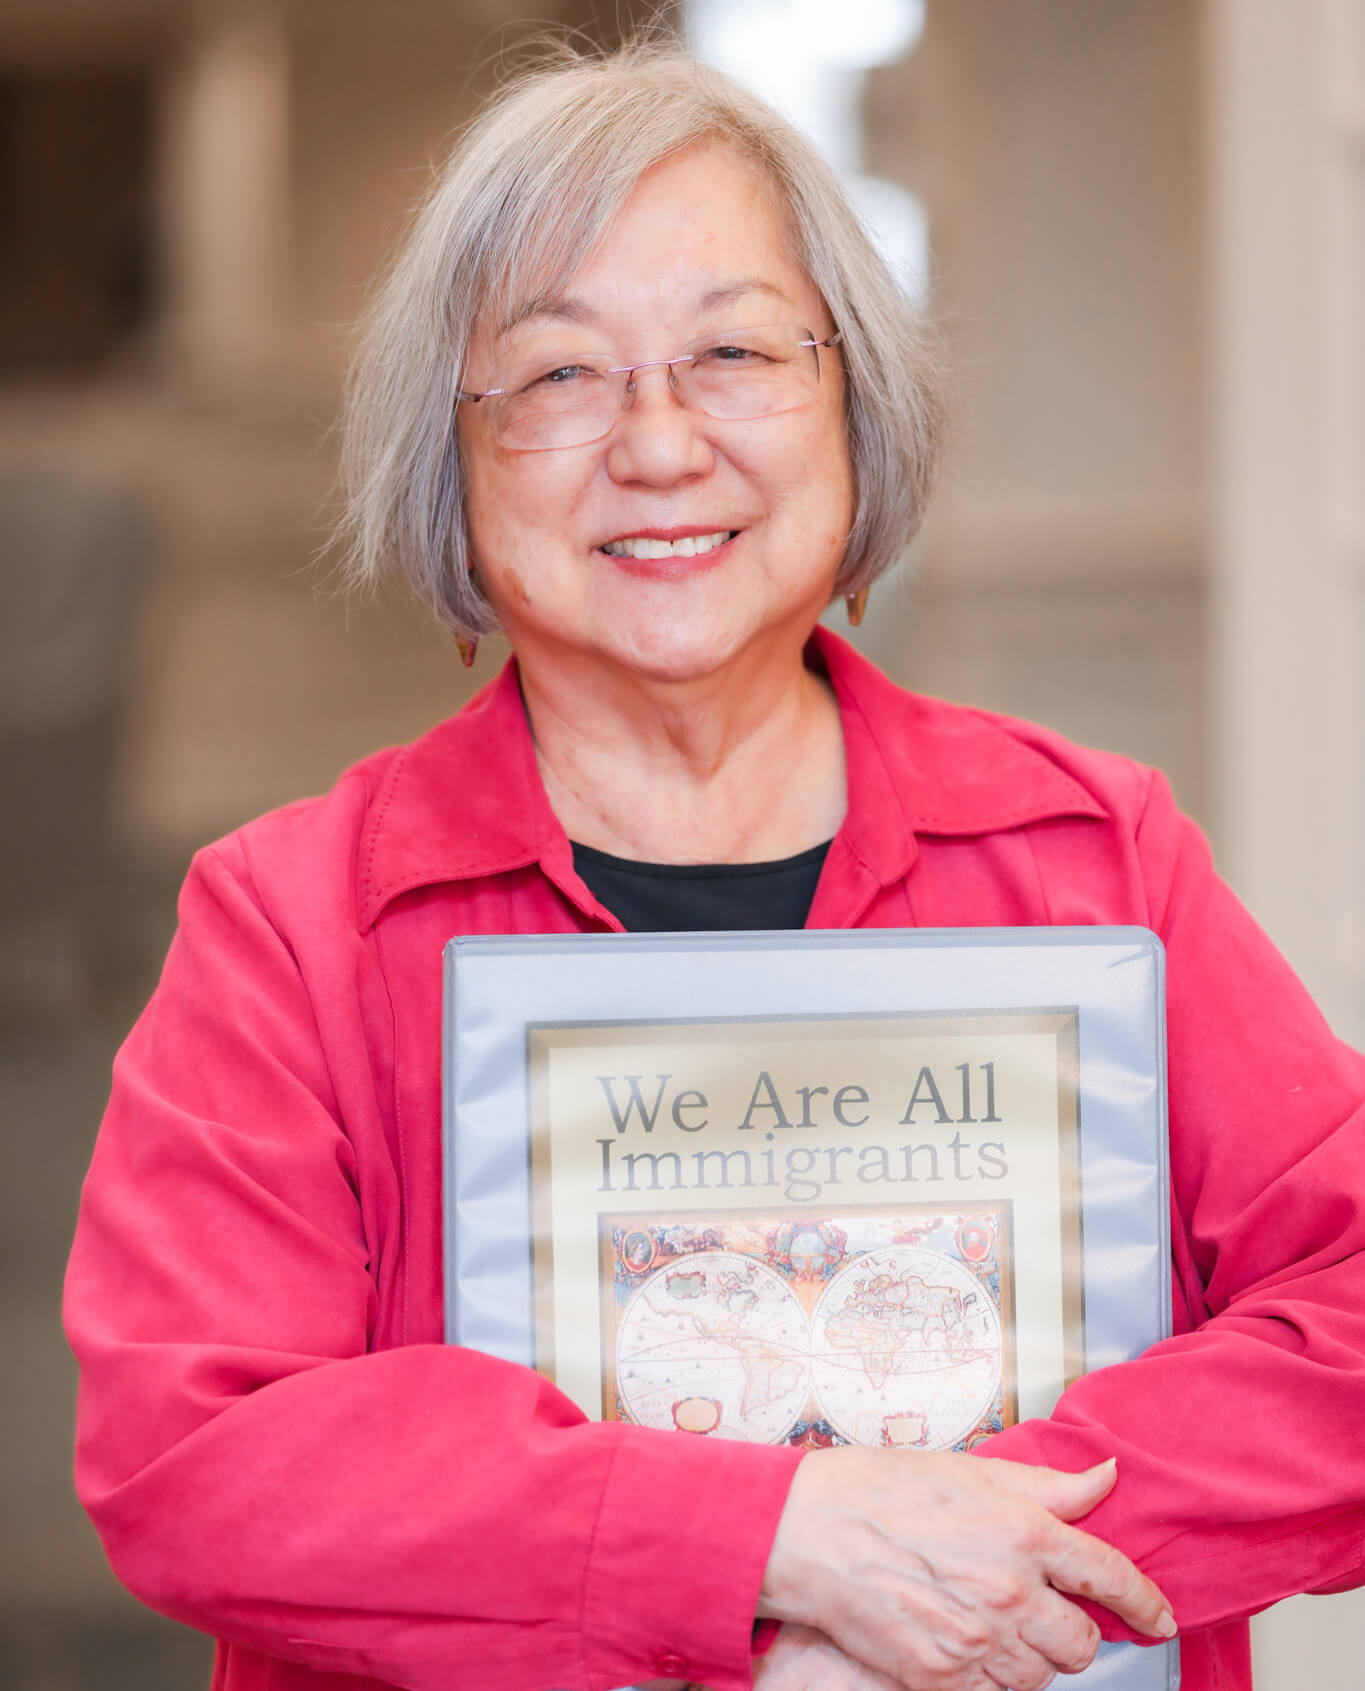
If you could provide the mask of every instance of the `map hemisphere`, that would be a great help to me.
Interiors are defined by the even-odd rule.
[[[951,1448],[973,1430],[995,1403],[1001,1384],[1002,1338],[999,1314],[987,1288],[962,1262],[930,1247],[894,1244],[861,1252],[835,1271],[808,1315],[791,1284],[777,1271],[741,1252],[706,1250],[674,1257],[643,1279],[622,1312],[615,1342],[617,1391],[624,1414],[641,1424],[769,1443],[782,1442],[813,1401],[839,1438],[861,1444],[898,1444],[933,1450]]]
[[[929,1450],[950,1449],[975,1427],[997,1396],[1001,1379],[1002,1337],[998,1310],[985,1288],[965,1266],[943,1252],[895,1244],[857,1256],[834,1276],[811,1317],[813,1389],[827,1418],[843,1439],[859,1444],[901,1444]]]
[[[778,1273],[748,1256],[725,1252],[705,1252],[677,1258],[642,1282],[623,1314],[617,1340],[617,1383],[622,1404],[633,1420],[645,1425],[702,1432],[763,1443],[780,1443],[797,1420],[810,1392],[809,1320],[796,1296]]]

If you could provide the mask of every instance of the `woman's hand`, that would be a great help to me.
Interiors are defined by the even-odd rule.
[[[849,1447],[810,1454],[797,1471],[767,1564],[758,1613],[818,1629],[850,1656],[910,1691],[1037,1691],[1056,1675],[1086,1668],[1099,1645],[1098,1628],[1063,1592],[1083,1595],[1104,1604],[1136,1630],[1155,1637],[1172,1636],[1176,1628],[1164,1596],[1120,1551],[1065,1523],[1089,1512],[1111,1490],[1116,1472],[1111,1462],[1078,1474],[950,1454],[919,1454]]]

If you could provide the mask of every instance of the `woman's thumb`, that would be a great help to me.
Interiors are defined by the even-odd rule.
[[[1098,1505],[1114,1486],[1117,1475],[1117,1461],[1112,1457],[1076,1474],[1041,1466],[1035,1466],[1002,1459],[986,1459],[983,1464],[992,1483],[1001,1489],[1038,1503],[1059,1519],[1069,1522],[1080,1518]]]

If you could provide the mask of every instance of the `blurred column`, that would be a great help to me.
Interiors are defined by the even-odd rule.
[[[1361,677],[1365,648],[1360,596],[1365,577],[1365,336],[1361,324],[1365,283],[1365,0],[1208,0],[1211,515],[1215,753],[1221,864],[1239,892],[1289,956],[1343,1037],[1365,1037]],[[1317,1691],[1347,1681],[1312,1675]]]
[[[1224,871],[1308,982],[1340,1033],[1359,1042],[1365,1032],[1361,884],[1365,879],[1360,678],[1365,647],[1360,595],[1365,578],[1365,330],[1365,0],[1208,0],[1211,413],[1213,460],[1211,553],[1214,591],[1215,760]],[[1267,1691],[1359,1691],[1365,1593],[1282,1603],[1254,1622],[1257,1685]]]
[[[291,94],[288,35],[278,0],[207,0],[197,11],[188,45],[172,69],[165,88],[161,130],[161,179],[170,343],[189,380],[227,386],[252,385],[268,372],[285,341],[289,262],[290,140]]]

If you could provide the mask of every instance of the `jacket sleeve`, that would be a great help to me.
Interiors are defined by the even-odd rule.
[[[697,1679],[729,1691],[751,1684],[749,1644],[759,1583],[798,1454],[591,1422],[535,1372],[456,1347],[422,1344],[370,1351],[378,1301],[358,1168],[295,959],[228,850],[200,854],[182,895],[181,922],[159,989],[116,1061],[112,1096],[86,1183],[66,1290],[66,1328],[81,1365],[76,1483],[117,1574],[143,1601],[181,1621],[265,1653],[412,1688],[614,1687],[662,1675]]]
[[[1084,1525],[1134,1558],[1166,1590],[1183,1631],[1250,1614],[1292,1593],[1347,1588],[1365,1578],[1365,1059],[1336,1039],[1293,972],[1213,870],[1203,836],[1177,812],[1163,778],[1156,776],[1136,835],[1152,925],[1167,946],[1169,1078],[1176,1334],[1135,1361],[1087,1375],[1066,1391],[1049,1420],[1026,1422],[991,1440],[989,1454],[1074,1470],[1116,1455],[1119,1483]],[[1108,1638],[1133,1637],[1109,1613],[1095,1611]]]

